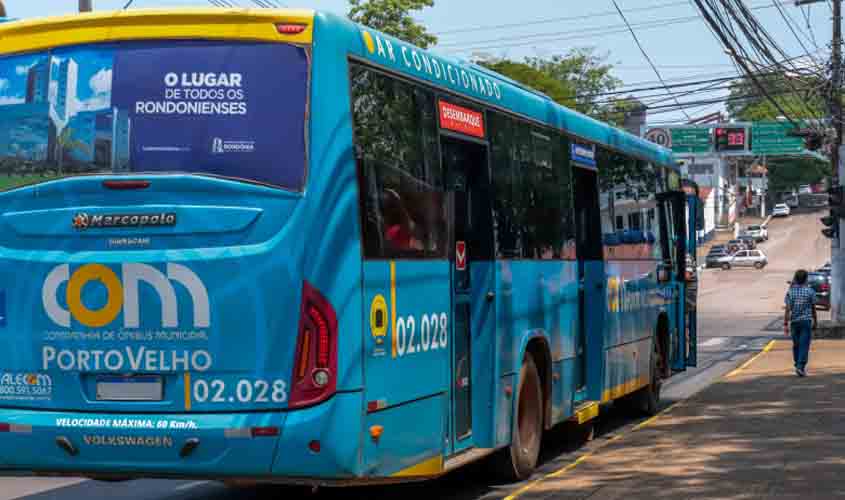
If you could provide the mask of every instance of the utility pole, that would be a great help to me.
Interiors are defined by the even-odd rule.
[[[842,164],[843,148],[843,130],[841,96],[842,82],[842,45],[841,14],[842,0],[833,0],[832,78],[830,96],[831,108],[835,131],[835,141],[832,153],[832,162],[833,168],[836,173],[836,184],[841,186],[845,177]],[[843,318],[842,302],[843,294],[844,276],[842,248],[841,243],[843,238],[840,232],[843,227],[843,220],[839,219],[837,223],[838,229],[836,237],[832,242],[831,257],[831,280],[833,285],[831,292],[831,319],[836,322],[841,322]]]
[[[842,0],[832,0],[833,24],[831,74],[830,90],[828,95],[830,111],[835,133],[835,138],[831,153],[832,166],[835,173],[835,186],[842,186],[845,179],[845,166],[842,162],[845,151],[843,147],[843,129],[841,97],[842,93]],[[843,322],[845,318],[842,304],[845,293],[845,263],[841,243],[843,239],[840,233],[845,226],[842,218],[838,218],[834,227],[838,228],[831,244],[831,319],[835,322]],[[799,6],[812,4],[825,0],[796,0],[794,5]]]
[[[92,0],[79,0],[78,5],[78,9],[80,13],[85,12],[89,12],[93,11]]]
[[[4,4],[3,5],[3,0],[0,0],[0,18],[5,17],[7,17],[7,15]]]

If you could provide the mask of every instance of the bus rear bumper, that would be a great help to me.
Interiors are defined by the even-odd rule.
[[[126,479],[146,477],[190,478],[222,480],[234,478],[255,482],[271,481],[313,483],[312,479],[354,479],[356,474],[361,410],[360,393],[338,394],[325,403],[308,409],[284,412],[225,413],[213,414],[119,414],[0,409],[0,470],[33,472],[38,475],[78,476],[108,479]],[[320,441],[319,452],[312,450],[317,447],[311,441]]]

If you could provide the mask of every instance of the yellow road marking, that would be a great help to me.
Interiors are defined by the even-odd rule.
[[[543,476],[525,485],[503,499],[505,500],[514,500],[546,480],[556,478],[573,469],[579,464],[600,451],[608,444],[618,440],[636,431],[651,425],[664,415],[672,410],[680,407],[688,401],[693,395],[685,399],[674,403],[650,418],[632,428],[629,432],[617,435],[611,438],[603,445],[596,449],[579,456],[576,460],[557,470]],[[764,348],[763,350],[751,358],[738,368],[725,376],[725,378],[730,377],[748,366],[761,355],[769,351],[775,345],[775,340],[771,340]]]
[[[760,356],[765,353],[769,351],[775,344],[775,340],[771,340],[764,348],[763,350],[752,357],[744,363],[737,368],[726,375],[726,379],[735,376],[746,368]]]

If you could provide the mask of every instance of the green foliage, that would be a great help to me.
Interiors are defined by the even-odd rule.
[[[767,162],[768,172],[769,192],[778,192],[792,189],[803,184],[812,184],[820,182],[823,178],[832,175],[831,163],[811,158],[787,158],[770,160]]]
[[[558,80],[549,73],[539,69],[527,62],[520,62],[508,60],[500,60],[498,61],[480,61],[480,64],[486,67],[547,95],[554,101],[567,106],[574,107],[575,103],[575,89],[569,82]]]
[[[822,118],[826,116],[826,107],[821,90],[825,83],[816,77],[788,77],[782,73],[758,75],[756,80],[763,85],[767,92],[792,119],[805,118]],[[773,103],[762,94],[751,79],[743,79],[735,82],[730,86],[730,100],[726,105],[726,109],[733,118],[743,121],[770,121],[776,119],[783,114]]]
[[[620,123],[624,118],[624,112],[632,107],[632,102],[626,99],[610,100],[595,95],[615,90],[623,82],[612,75],[613,65],[606,63],[606,56],[596,54],[594,50],[589,48],[571,49],[567,54],[544,58],[528,58],[523,61],[515,61],[506,59],[477,61],[482,65],[547,95],[555,102],[605,121]]]
[[[425,27],[415,21],[410,12],[433,6],[435,0],[350,0],[350,9],[348,15],[350,19],[373,29],[378,30],[420,47],[426,48],[437,43],[437,37],[429,33]]]

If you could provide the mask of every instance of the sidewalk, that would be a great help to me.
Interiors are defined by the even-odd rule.
[[[831,499],[845,496],[845,340],[814,340],[806,379],[796,377],[792,367],[791,340],[777,340],[765,353],[692,398],[671,408],[663,414],[604,446],[575,464],[552,473],[525,487],[510,497],[522,499],[681,499],[696,498],[745,499]]]

